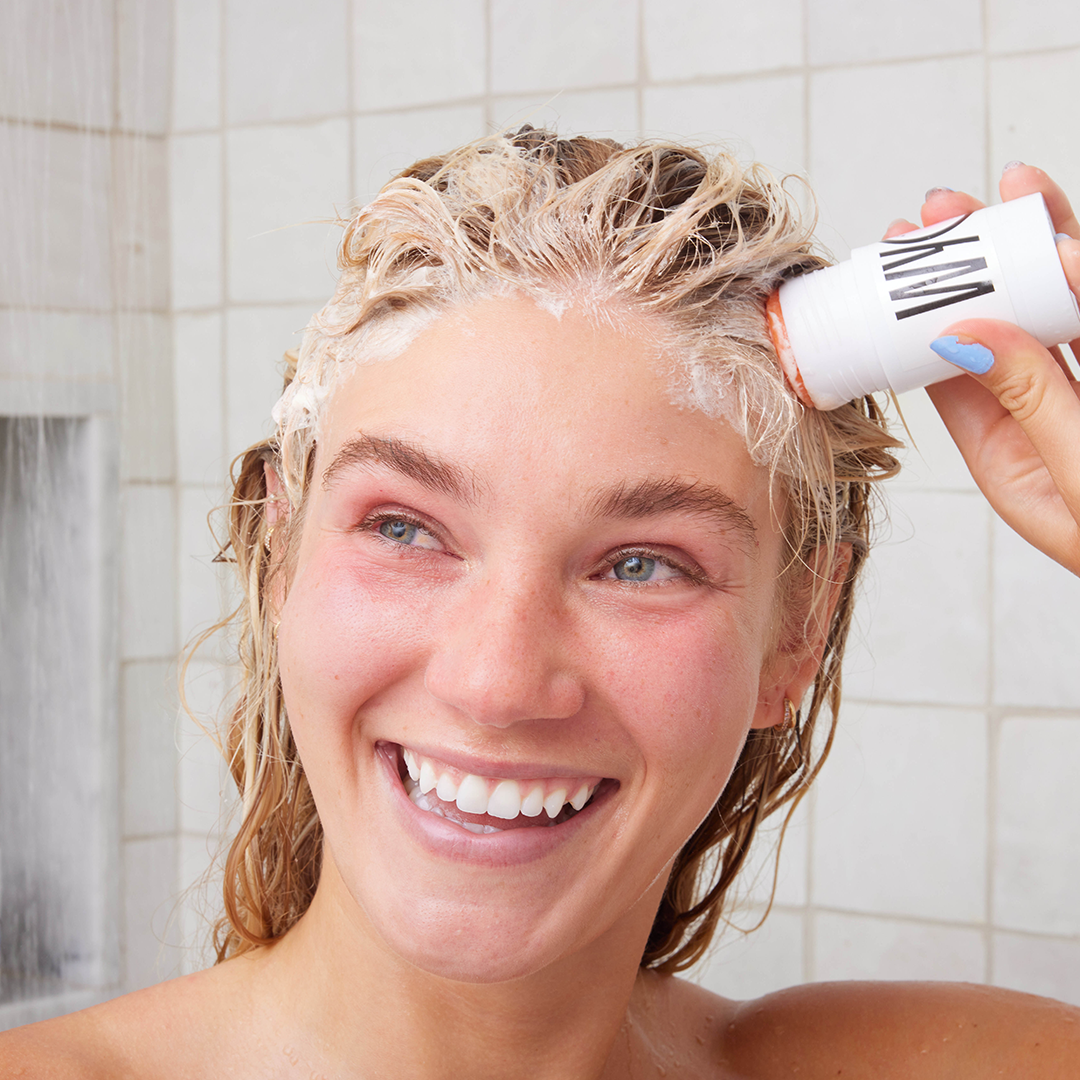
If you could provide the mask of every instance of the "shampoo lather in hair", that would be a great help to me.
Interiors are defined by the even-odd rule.
[[[770,330],[789,383],[805,404],[827,411],[868,393],[890,389],[899,393],[957,376],[958,368],[937,356],[928,346],[951,324],[966,318],[988,318],[1013,322],[1048,346],[1080,338],[1080,310],[1066,280],[1057,251],[1054,230],[1042,196],[1037,193],[854,250],[849,261],[787,280],[769,299],[766,307]]]

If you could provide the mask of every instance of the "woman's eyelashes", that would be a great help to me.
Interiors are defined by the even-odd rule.
[[[444,550],[443,545],[424,522],[402,514],[372,516],[362,526],[390,544],[398,547],[439,551]]]
[[[679,580],[702,583],[706,576],[698,569],[680,563],[651,551],[622,551],[614,554],[607,562],[607,569],[600,575],[603,579],[629,583],[657,585]]]

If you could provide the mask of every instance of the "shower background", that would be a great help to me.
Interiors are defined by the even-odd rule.
[[[821,201],[821,239],[838,256],[877,237],[894,215],[916,216],[924,189],[941,184],[993,199],[1001,164],[1016,158],[1043,165],[1080,199],[1080,10],[1074,0],[910,0],[902,5],[850,0],[246,0],[5,0],[0,6],[0,390],[0,509],[7,562],[0,601],[7,697],[0,695],[0,852],[48,848],[40,863],[77,876],[55,942],[33,921],[50,901],[27,902],[9,867],[0,953],[44,955],[38,981],[0,970],[0,1027],[62,1012],[201,966],[214,889],[185,891],[205,871],[231,796],[212,746],[176,705],[177,656],[182,644],[217,617],[227,590],[206,524],[233,455],[264,434],[280,385],[279,358],[333,287],[335,232],[323,222],[413,159],[520,121],[628,138],[664,134],[735,143],[740,152],[809,178]],[[788,831],[772,915],[753,935],[729,929],[699,977],[721,992],[744,997],[800,981],[856,977],[957,979],[1011,986],[1080,1002],[1080,666],[1077,661],[1080,585],[1014,537],[987,509],[923,395],[903,403],[915,442],[904,477],[891,486],[891,518],[874,561],[847,675],[848,704],[830,762]],[[191,704],[212,723],[230,679],[227,642],[201,648],[189,672]],[[755,924],[770,886],[765,859],[734,923]],[[40,601],[27,604],[22,585],[41,579]]]

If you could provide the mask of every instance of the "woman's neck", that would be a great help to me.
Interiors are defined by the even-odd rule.
[[[455,1077],[543,1080],[627,1075],[621,1063],[650,1043],[648,998],[655,978],[639,979],[636,961],[643,948],[657,898],[643,897],[637,910],[595,941],[539,970],[515,979],[491,983],[455,981],[425,971],[387,949],[329,867],[309,911],[281,942],[253,957],[252,988],[283,1051],[301,1075],[370,1076],[373,1062],[386,1079]]]

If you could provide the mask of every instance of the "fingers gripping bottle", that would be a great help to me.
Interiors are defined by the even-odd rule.
[[[805,404],[827,411],[868,393],[889,389],[899,393],[957,376],[958,369],[935,354],[928,346],[951,324],[965,318],[989,318],[1013,322],[1048,346],[1080,338],[1080,310],[1067,282],[1057,252],[1054,230],[1042,196],[1036,193],[851,251],[851,260],[785,281],[765,305],[770,331],[788,382]]]

